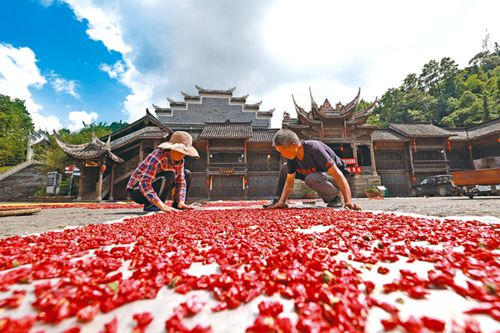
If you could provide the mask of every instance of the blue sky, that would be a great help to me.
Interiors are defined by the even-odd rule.
[[[82,126],[82,121],[132,121],[140,117],[152,103],[168,107],[167,97],[182,100],[181,90],[195,95],[195,84],[214,89],[225,89],[236,86],[235,95],[250,95],[248,103],[263,101],[261,109],[277,108],[272,122],[278,127],[283,111],[294,113],[291,94],[306,108],[309,104],[308,89],[310,86],[317,101],[328,98],[333,102],[351,100],[361,86],[363,99],[370,100],[379,97],[389,88],[399,86],[407,73],[418,72],[430,60],[449,56],[463,66],[481,49],[482,40],[488,32],[492,42],[500,40],[500,27],[497,16],[500,11],[500,2],[491,0],[454,0],[406,2],[391,0],[370,1],[284,0],[220,0],[216,1],[184,0],[12,0],[0,2],[0,93],[25,100],[37,128],[48,129],[65,127],[76,130]]]
[[[79,125],[71,123],[68,117],[70,111],[84,111],[90,114],[94,113],[99,115],[97,121],[112,121],[123,118],[122,111],[123,107],[122,102],[130,90],[115,80],[110,78],[108,74],[98,68],[101,63],[113,63],[121,59],[121,54],[107,49],[102,42],[90,40],[86,32],[86,24],[75,19],[75,13],[64,3],[56,3],[50,6],[44,6],[38,1],[26,0],[2,2],[0,13],[0,42],[16,48],[27,47],[34,51],[40,73],[48,82],[39,88],[30,89],[34,101],[43,107],[39,113],[56,116],[64,127]],[[66,86],[71,85],[67,82],[74,82],[74,89],[58,90],[54,86],[58,82]]]

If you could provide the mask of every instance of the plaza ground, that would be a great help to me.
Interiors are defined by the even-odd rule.
[[[500,220],[500,196],[483,196],[470,199],[466,197],[386,198],[382,200],[370,199],[353,199],[367,211],[379,211],[416,214],[441,217],[480,217],[487,220],[496,219]],[[44,209],[37,214],[29,216],[22,216],[0,217],[0,238],[18,235],[26,235],[61,229],[70,226],[78,226],[102,223],[121,219],[125,217],[134,217],[144,215],[141,209],[135,208],[101,209],[68,208],[60,209]],[[303,200],[305,204],[295,203],[295,206],[306,207],[319,207],[323,205],[318,200],[316,205],[311,205],[311,200]]]

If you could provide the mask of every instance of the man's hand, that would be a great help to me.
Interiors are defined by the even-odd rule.
[[[286,202],[281,202],[279,201],[274,204],[266,208],[267,209],[272,209],[287,208],[287,206]]]
[[[179,202],[178,205],[178,209],[187,210],[191,210],[195,208],[191,206],[186,204],[183,202]]]
[[[361,211],[362,210],[361,206],[360,206],[357,204],[350,202],[352,203],[347,203],[345,204],[345,208],[350,209],[348,210],[352,210]]]

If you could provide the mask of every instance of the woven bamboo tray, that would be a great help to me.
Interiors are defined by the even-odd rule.
[[[41,211],[41,209],[39,208],[35,208],[31,209],[0,209],[0,217],[15,216],[26,215],[30,215],[35,214]]]

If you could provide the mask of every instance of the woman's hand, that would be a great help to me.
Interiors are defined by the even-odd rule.
[[[160,210],[163,212],[170,213],[174,212],[178,212],[179,210],[170,206],[165,205],[167,204],[161,203],[159,206]]]

